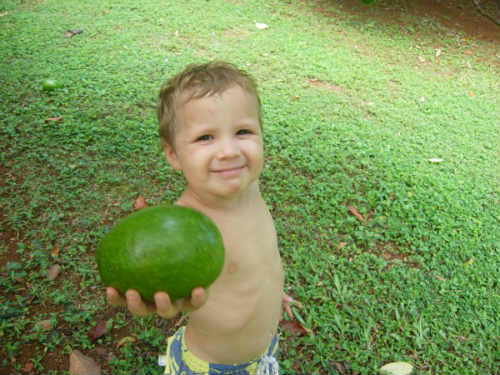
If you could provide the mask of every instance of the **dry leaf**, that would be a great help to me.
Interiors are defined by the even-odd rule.
[[[52,281],[56,279],[59,274],[61,270],[61,266],[57,264],[55,265],[54,265],[50,268],[47,271],[47,278]]]
[[[52,122],[58,122],[62,120],[62,116],[58,116],[56,117],[51,117],[46,119],[45,122],[45,123]]]
[[[436,278],[441,281],[445,281],[447,280],[439,275],[436,275]]]
[[[464,52],[465,54],[470,56],[474,54],[474,52],[470,50],[467,50]]]
[[[78,350],[75,350],[71,353],[69,363],[70,361],[70,366],[69,371],[71,375],[101,375],[101,369],[99,365],[91,358],[84,355]]]
[[[280,322],[280,325],[281,329],[293,335],[305,336],[308,332],[299,322],[295,320],[293,321],[286,321],[284,320]]]
[[[347,206],[349,210],[360,222],[364,222],[365,220],[365,218],[363,216],[355,207],[351,206]]]
[[[24,373],[28,373],[32,372],[34,366],[32,362],[30,361],[27,361],[23,367],[20,371]]]
[[[468,94],[471,98],[475,98],[476,96],[471,90]]]
[[[59,253],[60,253],[60,249],[57,247],[56,247],[51,251],[51,255],[54,257],[58,257]]]
[[[88,336],[91,341],[94,341],[103,336],[107,333],[107,321],[101,320],[99,320],[96,325],[96,326],[91,329],[88,333]]]
[[[339,242],[338,247],[337,245],[337,250],[339,250],[346,246],[347,244],[347,242]]]
[[[439,57],[441,54],[441,50],[440,49],[436,49],[436,57]]]
[[[380,373],[384,375],[410,375],[413,370],[413,366],[411,364],[404,362],[394,362],[385,365],[380,368]]]
[[[418,57],[420,58],[418,58],[421,63],[424,63],[425,62],[425,58],[421,56]]]
[[[134,209],[136,210],[140,210],[144,208],[148,207],[148,205],[146,201],[143,197],[139,195],[134,204]]]
[[[128,343],[133,343],[137,341],[138,340],[134,337],[132,336],[125,336],[118,341],[117,346],[118,347],[120,347]]]
[[[50,331],[52,328],[52,324],[50,320],[43,320],[41,321],[36,323],[35,326],[35,327],[39,327],[41,330],[46,331]]]

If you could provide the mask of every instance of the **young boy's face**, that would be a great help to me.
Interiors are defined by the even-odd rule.
[[[231,198],[246,190],[251,183],[257,180],[261,172],[263,164],[263,151],[261,130],[259,120],[257,99],[245,91],[237,84],[219,94],[188,101],[178,109],[176,117],[176,125],[174,143],[175,149],[165,144],[165,153],[169,162],[175,169],[183,171],[187,181],[187,188],[192,190],[196,193],[204,195],[208,194],[220,198]]]

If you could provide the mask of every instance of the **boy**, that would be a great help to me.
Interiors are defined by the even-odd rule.
[[[171,301],[165,292],[156,292],[155,307],[144,303],[136,291],[128,290],[124,299],[112,287],[107,290],[108,299],[112,305],[128,305],[129,310],[136,315],[144,315],[156,311],[161,317],[172,318],[181,310],[189,312],[188,324],[168,340],[166,374],[219,373],[245,374],[250,373],[277,373],[277,328],[282,312],[282,297],[285,304],[291,299],[283,294],[283,273],[273,220],[259,190],[259,178],[263,165],[262,123],[260,102],[255,82],[248,74],[227,63],[212,62],[207,64],[190,66],[167,82],[161,90],[158,111],[161,142],[168,162],[175,169],[183,172],[188,184],[176,204],[188,206],[204,213],[216,223],[222,235],[226,251],[224,268],[217,280],[209,287],[210,293],[202,288],[194,288],[190,300]]]

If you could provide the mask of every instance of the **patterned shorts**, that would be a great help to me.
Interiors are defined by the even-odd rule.
[[[264,355],[260,358],[243,364],[229,365],[214,364],[201,360],[188,350],[184,337],[185,327],[181,327],[173,336],[169,337],[167,347],[167,352],[162,365],[165,365],[165,374],[174,375],[194,374],[213,375],[225,374],[236,375],[265,374],[278,374],[279,369],[277,361],[278,349],[278,335],[274,336],[269,346]]]

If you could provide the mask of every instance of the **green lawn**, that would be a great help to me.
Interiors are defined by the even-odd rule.
[[[344,13],[338,2],[323,2],[329,13],[315,11],[313,3],[292,0],[82,1],[4,0],[0,5],[0,302],[0,372],[60,373],[69,369],[68,356],[75,348],[101,363],[104,373],[159,373],[156,355],[164,350],[165,336],[174,331],[173,323],[156,318],[134,319],[124,310],[115,311],[107,307],[94,260],[95,246],[116,220],[129,214],[139,194],[152,205],[176,200],[184,180],[167,165],[159,146],[154,106],[160,83],[188,63],[219,59],[229,60],[252,73],[259,81],[264,113],[266,167],[260,183],[275,220],[286,274],[286,291],[304,304],[295,310],[297,318],[310,333],[298,336],[282,327],[280,364],[283,373],[374,374],[386,362],[405,361],[414,365],[417,374],[492,374],[500,369],[499,220],[500,100],[498,47],[443,28],[435,19],[407,19],[406,27],[370,21]],[[108,322],[107,334],[95,340],[88,332],[100,321]],[[60,86],[50,93],[41,88],[44,79],[55,79]],[[46,271],[57,263],[62,269],[56,280],[48,280]],[[67,38],[65,31],[79,29],[84,32]],[[256,22],[268,25],[265,29],[256,28]]]

